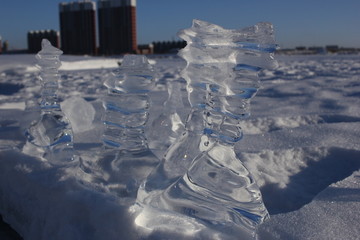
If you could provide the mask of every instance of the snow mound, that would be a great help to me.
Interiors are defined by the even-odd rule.
[[[360,231],[359,225],[360,219],[360,215],[353,212],[359,212],[360,204],[360,171],[356,171],[349,177],[341,181],[332,184],[323,191],[317,195],[313,201],[299,210],[283,214],[274,215],[270,221],[259,227],[259,240],[292,239],[305,239],[309,240],[328,239],[340,239],[355,240],[359,239]]]
[[[58,69],[61,71],[70,71],[80,70],[101,69],[113,69],[119,67],[122,61],[122,59],[117,59],[107,58],[105,59],[90,59],[75,61],[62,61],[62,66]],[[33,72],[38,71],[38,68],[33,66],[27,66],[25,71],[28,72]],[[153,59],[152,61],[151,59],[150,64],[154,64],[156,63]]]

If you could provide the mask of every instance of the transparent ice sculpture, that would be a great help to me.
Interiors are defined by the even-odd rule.
[[[168,98],[164,103],[162,111],[158,117],[152,122],[148,135],[151,140],[151,148],[155,154],[158,158],[162,158],[164,153],[168,149],[171,144],[175,142],[178,137],[183,133],[185,128],[184,123],[182,119],[182,112],[185,107],[182,98],[182,87],[183,83],[178,80],[167,81]]]
[[[263,203],[260,191],[252,176],[237,157],[234,151],[234,144],[242,139],[242,132],[238,122],[248,116],[250,99],[255,95],[259,87],[259,79],[258,74],[261,69],[277,67],[277,63],[272,56],[276,48],[273,33],[273,26],[269,23],[259,23],[251,27],[239,30],[228,30],[216,25],[195,19],[191,28],[183,30],[179,33],[180,37],[187,41],[187,46],[179,53],[188,63],[181,75],[187,80],[187,88],[192,109],[186,124],[186,130],[180,139],[171,146],[159,165],[149,176],[139,189],[137,201],[139,206],[144,208],[159,209],[170,214],[174,212],[196,219],[205,224],[210,224],[215,228],[224,229],[232,226],[251,236],[256,226],[262,222],[268,217],[268,213]],[[153,219],[150,221],[138,221],[143,228],[161,228],[163,221]],[[140,214],[141,219],[145,218]]]
[[[74,160],[73,138],[73,134],[70,122],[65,116],[61,110],[59,101],[57,95],[59,75],[58,70],[61,65],[61,62],[59,58],[62,53],[62,51],[52,46],[48,40],[44,39],[42,41],[42,49],[36,56],[40,73],[39,79],[41,80],[42,87],[40,103],[40,114],[39,118],[31,123],[25,134],[31,146],[27,144],[28,151],[38,152],[45,159],[54,164],[64,164],[73,160]]]
[[[145,125],[148,119],[148,111],[150,103],[148,92],[153,89],[154,81],[154,72],[146,57],[138,55],[126,55],[123,60],[120,69],[115,72],[113,76],[106,80],[104,84],[109,89],[103,103],[105,110],[103,121],[105,125],[105,130],[102,138],[104,148],[103,157],[100,161],[100,165],[108,174],[107,184],[114,184],[115,190],[120,197],[136,197],[136,193],[139,185],[160,160],[149,150],[148,144],[144,132]]]

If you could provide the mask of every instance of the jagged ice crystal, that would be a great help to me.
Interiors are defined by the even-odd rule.
[[[264,68],[273,68],[278,65],[273,56],[276,46],[273,34],[273,26],[269,23],[259,23],[254,26],[239,30],[228,30],[213,24],[198,20],[194,20],[191,28],[180,31],[179,36],[187,41],[187,46],[179,54],[187,61],[187,65],[181,75],[186,79],[189,98],[192,109],[186,124],[186,130],[182,137],[170,147],[158,167],[154,170],[140,187],[138,194],[138,202],[140,207],[167,211],[170,215],[176,212],[223,231],[233,227],[239,231],[244,239],[253,238],[256,225],[264,221],[269,216],[263,203],[260,191],[252,176],[237,157],[234,151],[234,144],[242,138],[242,132],[238,122],[249,115],[249,101],[256,93],[259,87],[259,71]],[[161,219],[149,221],[138,221],[139,225],[146,228],[160,228],[165,225]],[[139,213],[140,219],[147,219]]]
[[[103,118],[105,129],[102,139],[104,148],[102,157],[99,161],[103,168],[107,173],[110,179],[106,179],[107,183],[115,186],[117,194],[122,197],[135,198],[137,190],[140,184],[159,161],[157,157],[150,151],[144,131],[147,120],[148,120],[150,100],[148,94],[152,90],[154,83],[154,72],[152,67],[145,56],[135,55],[126,55],[119,69],[110,77],[105,81],[104,85],[108,88],[108,92],[104,99],[103,105],[105,109],[105,114]]]
[[[39,78],[42,85],[41,97],[39,105],[40,107],[40,114],[39,119],[33,121],[25,133],[28,141],[31,145],[26,145],[27,151],[33,151],[35,147],[41,155],[43,157],[53,164],[62,164],[74,160],[73,137],[73,133],[70,122],[62,112],[57,95],[59,76],[58,70],[61,65],[61,62],[59,58],[62,53],[62,51],[52,46],[50,42],[46,39],[42,39],[42,49],[36,56],[40,73]]]

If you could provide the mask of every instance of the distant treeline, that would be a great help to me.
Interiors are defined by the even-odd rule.
[[[158,42],[153,42],[152,44],[154,49],[154,53],[165,53],[176,52],[180,49],[184,48],[186,45],[186,41],[164,41],[160,42],[160,41]]]
[[[322,54],[359,54],[360,52],[360,48],[350,48],[340,47],[337,45],[328,45],[324,47],[311,47],[299,46],[294,48],[290,48],[280,49],[276,51],[277,54],[294,55],[301,55]]]

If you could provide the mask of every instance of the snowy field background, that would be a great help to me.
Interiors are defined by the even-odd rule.
[[[254,175],[261,189],[271,219],[259,227],[258,236],[260,240],[277,239],[358,239],[360,232],[360,81],[360,55],[317,55],[313,56],[277,56],[279,67],[276,71],[264,71],[261,76],[262,87],[252,102],[251,117],[242,123],[245,136],[235,147],[239,157]],[[85,189],[78,181],[89,176],[78,174],[77,166],[70,167],[65,170],[53,169],[43,162],[21,153],[25,140],[22,132],[26,124],[25,101],[39,97],[40,89],[34,55],[0,55],[0,215],[25,239],[139,239],[132,221],[111,193],[109,185],[97,190]],[[73,122],[75,147],[79,154],[90,154],[101,146],[100,138],[102,130],[101,118],[102,110],[101,97],[107,92],[102,82],[118,65],[119,58],[65,56],[60,57],[63,62],[61,69],[61,87],[58,94],[65,100],[62,105],[64,111]],[[152,104],[147,130],[150,144],[161,140],[154,137],[154,120],[162,111],[162,105],[167,98],[166,85],[180,78],[180,72],[186,63],[174,55],[155,55],[148,57],[158,73],[157,86],[151,94]],[[170,232],[145,235],[141,235],[141,239],[202,239],[203,235],[196,233],[181,236]],[[76,102],[88,110],[82,114],[91,114],[94,109],[96,113],[93,121],[80,125],[81,119],[74,118],[79,108],[73,108]],[[181,116],[189,110],[186,102]],[[154,149],[157,155],[161,155],[161,150]],[[184,102],[187,94],[182,90]]]

